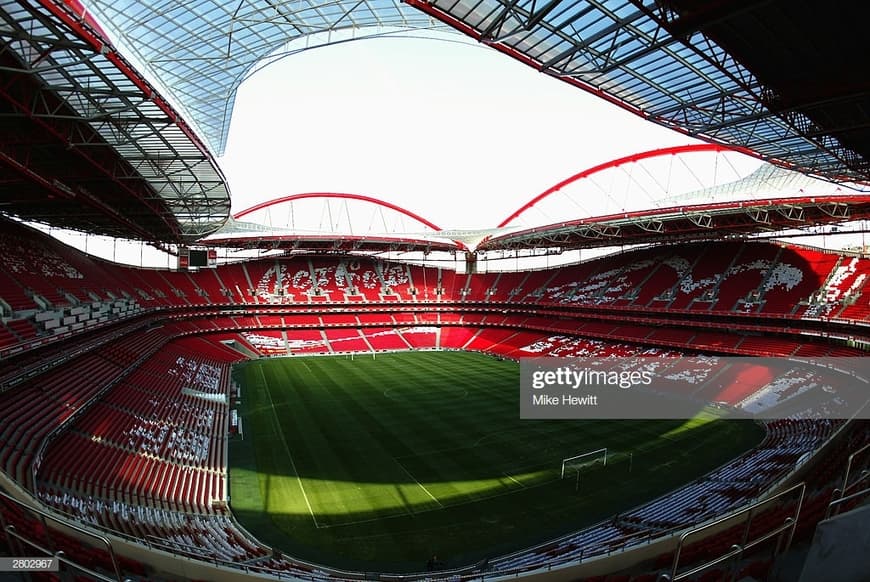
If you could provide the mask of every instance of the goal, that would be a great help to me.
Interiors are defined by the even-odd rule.
[[[563,459],[561,467],[561,474],[560,478],[564,480],[565,476],[573,471],[579,472],[582,469],[596,464],[601,462],[604,467],[607,463],[607,447],[587,452]]]

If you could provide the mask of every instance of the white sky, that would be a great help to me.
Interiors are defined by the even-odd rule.
[[[312,191],[331,191],[367,194],[405,207],[444,228],[474,228],[494,226],[523,203],[555,183],[588,167],[625,155],[665,146],[693,143],[692,139],[648,122],[598,98],[545,75],[481,45],[420,39],[378,38],[319,48],[288,57],[257,72],[239,88],[225,155],[219,160],[231,187],[234,212],[279,196]]]

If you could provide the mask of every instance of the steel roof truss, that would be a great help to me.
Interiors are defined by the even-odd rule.
[[[850,208],[848,204],[840,203],[830,203],[828,204],[820,204],[816,207],[823,213],[834,218],[840,218],[846,220],[850,217]]]
[[[634,223],[638,228],[646,232],[656,233],[660,233],[664,231],[664,224],[662,221],[656,220],[645,221],[641,220]]]
[[[691,223],[700,228],[706,229],[710,229],[714,227],[713,222],[712,216],[710,214],[702,213],[691,213],[686,215],[686,217]]]
[[[775,207],[775,211],[789,221],[801,222],[805,222],[805,213],[803,207],[792,205],[784,205]]]
[[[747,208],[745,212],[755,223],[764,224],[770,224],[770,218],[768,209],[754,208]]]

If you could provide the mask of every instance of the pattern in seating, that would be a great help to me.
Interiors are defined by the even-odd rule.
[[[209,512],[212,502],[224,500],[226,423],[228,413],[229,355],[215,348],[208,353],[217,360],[205,360],[202,349],[194,351],[178,341],[167,345],[141,365],[67,428],[67,433],[57,446],[50,447],[40,473],[40,480],[47,485],[108,500],[123,500],[186,511]],[[94,477],[83,459],[96,459],[101,471]]]
[[[58,306],[129,298],[146,307],[263,303],[431,301],[515,302],[728,312],[771,313],[810,317],[847,317],[863,319],[870,309],[870,298],[862,294],[870,263],[867,259],[800,247],[757,242],[726,242],[713,245],[685,245],[632,251],[571,266],[525,273],[490,273],[463,276],[447,269],[409,265],[362,257],[314,258],[270,258],[190,272],[123,267],[91,258],[19,223],[7,222],[8,231],[0,240],[0,295],[13,312],[33,312]],[[36,303],[34,293],[49,303]]]
[[[4,443],[0,451],[0,467],[18,481],[26,484],[30,483],[29,468],[34,464],[34,456],[45,437],[77,412],[91,404],[98,393],[116,381],[133,366],[138,359],[147,357],[156,351],[168,338],[158,330],[109,343],[96,353],[87,353],[9,390],[0,393],[0,408],[4,413],[4,422],[0,434],[0,443]]]
[[[84,520],[188,553],[231,560],[254,560],[274,568],[293,570],[298,564],[268,556],[241,533],[215,503],[225,499],[227,397],[229,362],[245,357],[221,341],[265,354],[331,353],[397,349],[472,349],[509,357],[532,355],[673,356],[676,349],[643,345],[653,343],[695,349],[715,348],[756,354],[855,355],[853,350],[777,337],[665,328],[620,319],[580,321],[502,311],[413,311],[401,305],[388,312],[241,314],[190,319],[182,308],[171,321],[154,316],[152,329],[122,335],[0,394],[0,407],[8,420],[0,430],[0,468],[31,488],[29,469],[40,446],[53,431],[64,426],[63,438],[52,441],[40,466],[38,492],[44,501]],[[356,303],[383,306],[404,302],[492,303],[502,301],[560,306],[597,306],[784,315],[799,318],[867,316],[866,298],[862,294],[869,261],[816,250],[757,243],[682,246],[633,252],[558,269],[510,274],[462,275],[446,269],[405,265],[368,258],[274,258],[189,273],[121,267],[85,257],[17,224],[10,231],[22,230],[38,251],[0,261],[3,298],[18,317],[5,321],[0,347],[40,337],[48,332],[33,315],[82,302],[133,300],[147,310],[244,303],[267,304]],[[761,475],[774,481],[793,467],[797,459],[827,439],[836,425],[795,419],[768,428],[769,442],[708,479],[639,510],[558,546],[517,560],[521,567],[572,559],[639,530],[672,527],[740,505],[764,484],[747,476]],[[721,395],[724,401],[745,406],[763,406],[806,389],[818,379],[797,376],[756,389]],[[14,256],[17,242],[8,236],[0,242]],[[96,472],[85,473],[86,462],[98,461]]]

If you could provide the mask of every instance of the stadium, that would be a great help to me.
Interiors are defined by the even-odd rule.
[[[870,213],[870,113],[861,22],[837,7],[805,2],[688,2],[684,0],[419,1],[188,2],[45,0],[0,0],[0,411],[0,577],[11,580],[105,581],[230,580],[582,580],[632,582],[667,580],[867,580],[870,372],[861,370],[870,344],[870,260],[863,242]],[[682,143],[647,149],[575,169],[510,208],[497,204],[499,192],[480,194],[492,210],[484,228],[443,228],[414,206],[359,192],[295,191],[239,208],[217,158],[225,152],[238,89],[255,73],[311,49],[406,33],[445,35],[521,65],[672,132]],[[619,370],[616,382],[656,373],[656,391],[625,391],[626,414],[594,417],[526,416],[523,379],[528,366],[568,360]],[[131,264],[97,254],[95,240],[125,241],[166,258],[166,266]],[[576,400],[534,396],[530,403],[582,405]],[[654,416],[663,399],[679,414]]]

